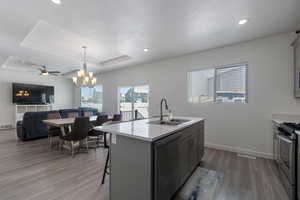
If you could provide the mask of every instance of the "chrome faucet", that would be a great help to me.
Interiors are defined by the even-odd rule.
[[[167,101],[164,97],[161,101],[160,108],[160,121],[163,121],[163,113],[162,109],[163,111],[163,105],[162,107],[164,101],[165,103],[165,109],[168,110],[168,106]]]

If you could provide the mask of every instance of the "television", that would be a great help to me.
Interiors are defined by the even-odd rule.
[[[54,87],[52,86],[35,85],[18,83],[13,83],[12,86],[13,103],[18,104],[53,104],[54,102]]]

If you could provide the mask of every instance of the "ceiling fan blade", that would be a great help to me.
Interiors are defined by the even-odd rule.
[[[63,73],[62,76],[69,76],[77,73],[80,69],[81,68],[67,72]]]
[[[34,66],[41,67],[42,65],[32,62],[28,61],[22,61],[20,62],[26,65]]]
[[[38,71],[34,70],[27,70],[25,71],[24,72],[36,73]]]
[[[48,73],[55,74],[62,73],[59,71],[48,71]]]

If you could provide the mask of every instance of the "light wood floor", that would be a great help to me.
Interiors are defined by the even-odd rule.
[[[15,135],[15,131],[0,131],[0,200],[52,200],[56,199],[65,200],[109,200],[108,183],[100,186],[100,181],[105,161],[106,150],[100,149],[96,151],[92,150],[88,153],[83,153],[77,154],[73,159],[67,152],[63,153],[53,150],[49,150],[47,139],[38,140],[26,142],[17,142]],[[277,169],[272,161],[264,159],[259,159],[253,160],[237,157],[234,153],[210,149],[206,149],[206,153],[203,160],[202,167],[218,171],[224,173],[224,178],[217,193],[216,200],[287,200],[286,194],[277,177]]]

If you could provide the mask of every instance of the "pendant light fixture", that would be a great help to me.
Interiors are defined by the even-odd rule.
[[[85,46],[83,46],[84,55],[84,59],[83,68],[78,71],[76,76],[73,77],[73,82],[76,86],[81,87],[89,87],[91,88],[95,86],[96,85],[97,79],[93,76],[93,72],[88,72],[87,68],[86,55],[86,51],[87,47]]]

